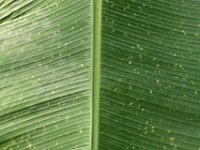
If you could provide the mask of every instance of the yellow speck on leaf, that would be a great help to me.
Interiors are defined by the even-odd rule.
[[[167,130],[168,133],[172,133],[171,132],[170,128],[169,130]]]
[[[15,143],[16,145],[16,141],[14,140],[12,140],[11,143],[12,147]]]
[[[30,143],[29,142],[27,147],[29,148],[32,148],[32,144]]]
[[[169,138],[170,142],[174,142],[175,138],[173,137],[171,137]]]
[[[160,83],[159,79],[157,79],[156,82],[158,85]]]
[[[3,150],[7,150],[7,147],[4,147]]]

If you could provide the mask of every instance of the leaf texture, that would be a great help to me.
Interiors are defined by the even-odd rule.
[[[26,150],[30,149],[43,150],[90,150],[92,145],[95,150],[153,150],[200,150],[200,145],[200,108],[200,68],[200,45],[199,41],[200,29],[200,2],[192,0],[97,0],[55,0],[0,0],[0,150]]]
[[[102,39],[101,62],[100,112],[100,125],[99,150],[162,150],[196,150],[200,149],[200,108],[200,49],[199,37],[200,33],[200,13],[199,9],[200,5],[200,1],[164,0],[103,0],[102,17]]]
[[[87,0],[83,1],[79,0],[67,0],[44,8],[37,11],[33,11],[16,19],[8,20],[0,25],[0,149],[5,150],[11,149],[16,150],[32,149],[45,150],[56,150],[60,149],[65,150],[89,150],[91,143],[91,125],[92,121],[91,114],[92,107],[91,94],[91,58],[92,42],[91,35],[92,31],[91,24],[91,1]],[[24,6],[24,10],[31,8],[32,4]],[[8,1],[2,1],[1,7],[5,6]],[[48,1],[33,1],[36,3],[45,3]],[[21,6],[27,2],[22,1]]]
[[[49,7],[51,5],[60,5],[58,4],[64,0],[55,0],[57,1],[51,0],[43,0],[45,1],[39,0],[1,0],[0,3],[0,23],[6,22],[17,18],[20,17],[21,17],[34,11],[38,11],[44,9],[45,7]]]

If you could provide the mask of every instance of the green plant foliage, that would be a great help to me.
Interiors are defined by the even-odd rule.
[[[199,41],[200,29],[200,13],[199,9],[200,5],[200,1],[164,0],[103,0],[102,29],[101,84],[100,107],[100,150],[130,150],[134,149],[139,150],[196,150],[200,149],[200,90],[200,45]]]
[[[9,21],[4,21],[0,26],[0,119],[0,150],[22,150],[26,149],[49,150],[54,150],[58,149],[69,150],[73,149],[80,150],[88,150],[91,142],[91,95],[91,73],[90,71],[92,42],[91,35],[91,13],[90,15],[91,3],[89,0],[84,1],[76,0],[67,0],[37,11],[34,11],[22,17]],[[32,4],[26,6],[32,7]]]
[[[0,0],[0,150],[84,150],[196,150],[200,150],[200,68],[200,10],[200,2],[196,0],[63,0]]]
[[[40,11],[46,7],[48,7],[52,5],[57,5],[61,6],[58,4],[64,0],[42,0],[44,1],[40,0],[1,0],[0,3],[0,23],[2,23],[6,21],[9,21],[15,19],[19,17],[21,17],[34,11]]]

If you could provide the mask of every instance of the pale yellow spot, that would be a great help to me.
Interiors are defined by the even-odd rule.
[[[175,140],[175,138],[173,137],[171,137],[169,138],[170,142],[174,142]]]
[[[13,145],[17,143],[15,142],[17,141],[13,140],[11,141],[11,145]]]
[[[129,103],[129,106],[133,105],[133,103]]]
[[[168,133],[172,133],[171,132],[170,128],[169,130],[167,130]]]
[[[30,143],[28,143],[28,148],[32,148],[32,144]]]
[[[160,83],[159,79],[157,79],[156,82],[158,85]]]
[[[4,147],[3,150],[7,150],[7,147]]]

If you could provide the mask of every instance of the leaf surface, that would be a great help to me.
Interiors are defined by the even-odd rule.
[[[171,0],[167,1],[161,0],[103,0],[102,11],[102,28],[101,73],[100,106],[100,139],[99,150],[159,150],[163,149],[170,150],[198,150],[200,147],[200,128],[199,124],[200,120],[200,95],[200,68],[200,49],[199,37],[200,31],[199,25],[200,21],[200,13],[199,9],[200,5],[199,1],[189,1]]]
[[[199,102],[200,96],[200,51],[199,37],[200,33],[200,2],[191,0],[93,0],[18,0],[0,0],[0,150],[23,150],[27,149],[48,150],[158,150],[200,150],[200,116]]]
[[[68,0],[45,8],[38,11],[34,11],[21,17],[10,21],[6,21],[0,25],[0,118],[0,149],[38,149],[42,150],[47,149],[65,149],[88,150],[91,144],[91,124],[92,120],[91,115],[92,106],[91,97],[91,52],[92,48],[91,29],[91,2],[88,0],[84,1],[76,0]]]

